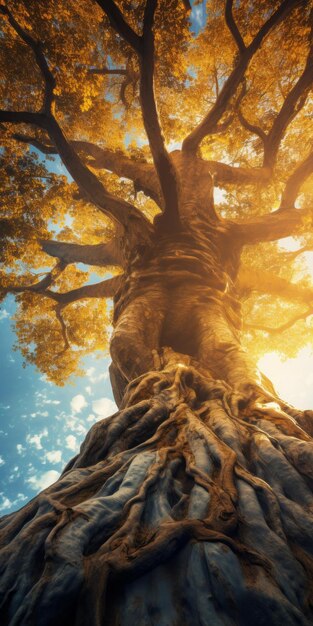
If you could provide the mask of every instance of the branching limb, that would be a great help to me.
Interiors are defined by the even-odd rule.
[[[243,54],[246,49],[243,39],[238,28],[233,15],[233,0],[226,0],[225,13],[225,20],[228,27],[232,35],[240,53]]]
[[[103,267],[113,265],[122,267],[125,263],[121,239],[114,238],[106,244],[90,245],[85,245],[52,240],[40,240],[39,242],[44,252],[53,257],[60,259],[60,261],[67,264],[74,263],[81,263]]]
[[[130,26],[125,19],[122,13],[116,4],[113,0],[95,0],[96,2],[102,9],[107,16],[112,26],[117,33],[138,53],[136,54],[141,54],[142,48],[142,42],[141,38]]]
[[[249,323],[244,323],[244,329],[258,330],[263,331],[271,335],[276,335],[281,333],[290,328],[298,321],[305,319],[313,314],[313,307],[311,307],[296,315],[291,318],[285,323],[280,326],[276,327],[269,327],[265,325]]]
[[[51,94],[48,90],[50,72],[44,56],[38,43],[29,34],[24,32],[12,16],[10,24],[35,53],[35,59],[44,79],[46,87],[45,108],[43,112],[33,113],[26,111],[0,111],[0,122],[15,123],[28,123],[33,124],[46,131],[57,150],[65,166],[77,184],[83,196],[97,207],[106,215],[112,218],[119,225],[128,228],[129,238],[137,240],[140,236],[145,238],[149,237],[150,225],[144,215],[128,202],[118,198],[109,193],[97,177],[85,166],[72,146],[67,140],[51,110]],[[12,15],[5,7],[7,15]]]
[[[245,129],[254,134],[255,134],[262,140],[263,144],[265,143],[266,139],[266,134],[261,127],[258,126],[250,123],[245,117],[240,108],[238,110],[238,118],[241,124]]]
[[[214,131],[219,120],[221,119],[237,89],[244,77],[249,64],[251,60],[260,47],[266,37],[281,21],[285,19],[292,9],[302,3],[302,0],[283,0],[279,6],[262,26],[249,46],[244,49],[242,44],[240,44],[242,50],[238,62],[223,86],[214,105],[206,116],[190,134],[185,139],[183,143],[183,150],[195,152],[203,139],[207,135]],[[236,45],[239,45],[239,41],[238,34],[235,34],[238,40]],[[234,31],[233,21],[230,22]],[[228,3],[230,9],[233,3]]]
[[[63,306],[63,307],[79,300],[90,298],[112,298],[120,287],[124,278],[122,274],[118,275],[95,284],[87,285],[65,292],[57,292],[49,290],[45,290],[44,295],[51,298]]]
[[[293,208],[301,187],[308,177],[313,174],[313,150],[294,171],[291,175],[287,181],[284,191],[282,195],[280,209],[289,209]]]
[[[147,0],[145,7],[142,33],[140,37],[129,28],[121,12],[112,1],[96,0],[109,18],[114,29],[137,51],[140,67],[140,98],[144,125],[147,135],[154,163],[158,176],[164,200],[164,214],[172,227],[178,227],[179,223],[177,182],[175,173],[175,169],[170,156],[166,150],[159,120],[154,93],[154,68],[155,60],[153,27],[155,13],[157,6],[157,0]]]
[[[42,44],[40,41],[36,41],[27,31],[20,26],[13,16],[8,7],[4,5],[0,5],[0,12],[8,17],[8,21],[14,30],[25,43],[25,44],[31,48],[34,54],[37,65],[39,69],[45,85],[44,92],[44,98],[41,110],[43,113],[50,114],[51,112],[54,101],[54,90],[56,86],[55,78],[50,70],[47,62],[42,50]]]
[[[297,82],[288,94],[281,109],[276,117],[271,130],[266,138],[265,144],[264,161],[263,163],[265,167],[273,168],[281,142],[286,130],[291,122],[303,107],[306,101],[308,93],[313,84],[313,44],[311,44],[305,67]],[[313,12],[312,17],[313,20]]]
[[[158,174],[165,206],[164,213],[174,227],[179,225],[178,202],[178,194],[176,177],[174,167],[170,157],[165,147],[156,106],[154,91],[154,67],[155,59],[153,27],[154,21],[154,17],[157,6],[157,0],[147,0],[145,9],[142,39],[143,43],[143,52],[140,58],[140,98],[144,125],[147,134],[152,155],[156,170]]]
[[[312,212],[306,209],[298,209],[292,208],[287,211],[278,210],[272,213],[258,217],[255,217],[247,221],[239,223],[232,222],[234,237],[238,237],[242,244],[253,244],[264,241],[273,241],[295,234],[307,221],[309,229],[312,219]]]
[[[53,269],[44,276],[40,281],[26,285],[6,286],[1,288],[1,291],[7,293],[20,293],[24,291],[30,291],[36,293],[43,293],[51,286],[64,270],[67,264],[65,261],[60,259]]]
[[[141,160],[137,161],[126,156],[120,151],[113,151],[99,146],[91,142],[79,140],[72,140],[70,143],[78,153],[87,159],[87,164],[94,169],[104,169],[125,178],[132,180],[137,191],[143,191],[147,196],[152,198],[162,209],[163,206],[162,197],[160,187],[155,170],[153,165]],[[43,153],[51,155],[59,153],[55,146],[44,142],[31,135],[14,133],[13,136],[15,140],[34,146]]]
[[[208,175],[214,175],[214,181],[216,185],[222,187],[226,184],[259,183],[264,183],[268,181],[272,173],[268,169],[264,168],[235,167],[221,162],[205,160],[201,160],[202,169],[204,173],[206,167],[207,169]]]
[[[111,68],[107,67],[99,68],[92,68],[89,70],[89,74],[94,75],[120,76],[124,77],[121,83],[120,88],[120,99],[126,109],[128,105],[126,98],[126,90],[129,85],[132,85],[134,90],[139,78],[139,73],[134,71],[128,63],[127,68]]]
[[[45,278],[38,282],[29,285],[7,286],[2,289],[5,293],[19,294],[25,292],[35,293],[50,298],[63,307],[76,301],[87,298],[112,298],[121,285],[123,278],[123,273],[95,284],[87,285],[65,292],[52,291],[49,287],[54,283],[61,270],[55,273],[53,269]],[[55,268],[62,267],[64,270],[64,265],[61,261]]]

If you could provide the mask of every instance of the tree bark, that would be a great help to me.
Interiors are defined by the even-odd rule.
[[[156,222],[151,247],[140,250],[130,259],[114,302],[114,332],[111,344],[112,363],[111,376],[119,412],[91,427],[78,455],[68,464],[59,480],[16,513],[4,517],[1,523],[1,598],[2,624],[13,626],[78,626],[179,625],[308,626],[312,623],[313,529],[312,412],[299,412],[280,400],[240,346],[240,308],[235,289],[242,243],[232,226],[215,215],[209,183],[202,185],[192,158],[184,154],[176,165],[180,181],[180,231],[170,233],[161,217]]]

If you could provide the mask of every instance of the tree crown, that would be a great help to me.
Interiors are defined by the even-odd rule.
[[[246,344],[255,355],[274,348],[294,355],[312,323],[313,291],[304,258],[312,248],[312,151],[313,11],[311,2],[298,0],[262,1],[208,0],[206,4],[175,0],[118,1],[86,0],[82,3],[60,0],[50,2],[13,0],[1,6],[1,111],[2,211],[1,218],[2,294],[15,293],[19,305],[15,320],[18,343],[26,360],[34,363],[59,385],[73,372],[78,372],[82,355],[107,348],[110,313],[105,301],[113,295],[137,250],[149,243],[160,214],[169,229],[179,228],[180,186],[178,160],[183,157],[197,163],[204,189],[207,180],[213,180],[215,191],[215,212],[220,224],[229,225],[244,247],[235,286],[243,305]],[[277,240],[290,236],[297,237],[298,251],[283,250]]]

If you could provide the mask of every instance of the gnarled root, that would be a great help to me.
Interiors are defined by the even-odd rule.
[[[309,625],[313,621],[312,599],[313,553],[313,444],[305,426],[309,415],[298,414],[299,420],[287,412],[288,407],[250,396],[237,403],[238,412],[232,412],[232,391],[224,382],[213,380],[206,372],[173,353],[167,355],[162,370],[146,374],[129,384],[120,412],[94,425],[87,436],[79,454],[66,469],[60,479],[18,512],[3,518],[1,526],[2,623],[12,625],[130,625],[134,620],[137,624],[240,625]]]

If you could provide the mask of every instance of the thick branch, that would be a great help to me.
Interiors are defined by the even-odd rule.
[[[144,161],[137,161],[128,157],[119,151],[114,151],[98,146],[92,142],[77,140],[73,140],[69,142],[79,153],[91,158],[87,163],[94,169],[105,169],[121,177],[129,179],[133,181],[136,191],[143,191],[147,196],[152,198],[162,209],[163,205],[161,192],[154,166]],[[56,147],[52,145],[48,145],[30,135],[16,133],[12,136],[18,141],[32,145],[45,154],[58,154]]]
[[[87,285],[63,293],[47,290],[42,294],[53,299],[64,307],[65,306],[79,300],[89,298],[112,298],[121,285],[123,279],[123,275],[118,275],[95,284]]]
[[[40,244],[43,250],[49,255],[57,258],[67,264],[74,263],[83,263],[89,265],[102,266],[100,267],[113,265],[122,266],[125,264],[124,254],[121,248],[121,242],[119,238],[114,238],[106,244],[90,245],[86,245],[50,240],[40,240]]]
[[[225,20],[228,27],[236,43],[240,53],[245,53],[246,47],[243,40],[233,16],[233,0],[226,0],[225,13]]]
[[[142,36],[140,37],[131,30],[120,11],[112,1],[96,0],[108,16],[113,27],[138,53],[140,68],[140,98],[144,125],[147,135],[154,163],[159,179],[164,201],[164,214],[172,226],[177,228],[179,221],[177,184],[174,167],[170,156],[165,147],[156,106],[154,91],[154,38],[153,31],[154,17],[157,6],[157,0],[147,0],[145,6]]]
[[[312,86],[313,82],[313,48],[311,47],[307,60],[306,65],[300,77],[294,86],[288,94],[281,109],[276,117],[271,130],[267,137],[265,142],[264,165],[266,167],[272,168],[275,163],[280,144],[286,130],[291,122],[304,105],[307,97],[308,91]]]
[[[264,241],[273,241],[295,234],[307,220],[311,218],[312,212],[305,209],[297,209],[293,208],[285,211],[279,210],[272,213],[259,217],[255,217],[248,221],[240,223],[232,223],[234,231],[234,236],[241,240],[242,244],[252,244]]]
[[[11,123],[29,123],[34,124],[48,132],[50,138],[55,145],[64,165],[78,186],[83,196],[97,207],[106,215],[114,219],[117,223],[122,225],[128,229],[129,238],[137,239],[138,235],[140,236],[147,237],[150,230],[150,224],[143,214],[131,204],[115,196],[108,192],[98,178],[85,166],[72,146],[67,140],[57,121],[53,116],[40,113],[5,111],[0,110],[0,121]]]
[[[286,18],[292,9],[304,0],[284,0],[277,9],[263,25],[249,46],[242,51],[237,64],[226,81],[214,105],[206,116],[190,134],[185,139],[183,143],[183,150],[195,152],[204,137],[212,132],[223,115],[243,78],[251,60],[260,47],[263,41],[273,28]]]
[[[125,19],[122,13],[118,7],[113,0],[95,0],[97,4],[101,7],[104,12],[108,17],[111,24],[114,29],[138,54],[140,54],[142,45],[141,38],[130,26]]]
[[[142,213],[129,203],[110,194],[96,176],[85,166],[72,146],[67,140],[55,117],[51,114],[50,110],[38,113],[5,111],[0,111],[0,121],[11,123],[31,123],[47,131],[51,140],[55,145],[64,164],[78,186],[82,194],[105,214],[114,219],[118,224],[128,228],[129,240],[133,243],[141,236],[145,237],[149,236],[150,224]],[[26,34],[14,20],[14,29],[31,48],[35,54],[37,64],[45,62],[46,70],[51,75],[41,49],[37,54],[34,40]],[[42,68],[43,75],[46,81],[45,69]]]
[[[63,307],[73,302],[87,298],[109,298],[113,297],[120,286],[124,276],[121,274],[95,284],[87,285],[65,292],[53,291],[47,287],[51,286],[61,272],[60,270],[55,272],[51,272],[40,281],[29,285],[8,286],[4,288],[4,292],[15,294],[26,292],[36,293],[49,298],[53,300]],[[60,267],[59,263],[56,267]]]
[[[179,222],[177,181],[176,180],[175,169],[170,156],[165,147],[156,106],[154,91],[154,39],[153,30],[154,16],[157,5],[157,0],[147,0],[145,9],[143,31],[143,51],[140,57],[140,98],[144,125],[147,135],[154,163],[159,179],[165,206],[164,213],[173,226],[178,226]]]
[[[296,168],[287,181],[281,200],[281,209],[288,209],[293,208],[301,187],[305,181],[313,172],[313,152],[311,152],[305,160]]]

